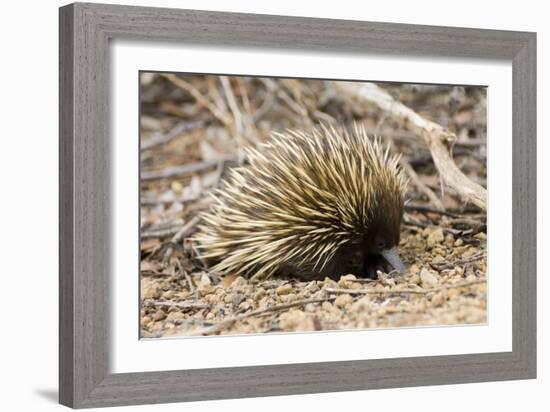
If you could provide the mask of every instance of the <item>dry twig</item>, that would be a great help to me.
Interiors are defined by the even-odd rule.
[[[180,243],[182,239],[192,233],[195,229],[200,220],[200,216],[195,216],[185,224],[175,233],[171,240],[171,245],[167,249],[164,256],[164,262],[167,262],[173,252],[173,245]]]
[[[214,325],[195,332],[194,335],[209,335],[218,333],[227,328],[232,326],[235,322],[256,316],[260,316],[267,313],[282,311],[296,306],[300,306],[317,303],[321,303],[334,300],[336,298],[330,297],[329,298],[300,300],[292,302],[259,309],[246,313],[234,316],[226,319]]]
[[[202,304],[194,302],[184,302],[162,301],[158,301],[151,299],[145,299],[141,302],[143,307],[170,307],[170,308],[174,307],[183,310],[202,309],[206,309],[211,308],[212,305],[206,304]]]
[[[185,133],[189,132],[200,127],[204,126],[204,121],[197,121],[195,122],[181,122],[179,123],[169,131],[165,134],[161,133],[156,134],[141,144],[140,151],[149,150],[160,145],[165,144],[171,141]]]
[[[452,217],[456,217],[459,216],[455,213],[451,212],[447,210],[443,210],[424,205],[409,203],[408,203],[404,205],[405,210],[414,211],[418,211],[424,213],[433,213],[446,216]]]
[[[141,172],[141,181],[146,181],[155,180],[180,176],[204,171],[216,167],[220,162],[235,161],[239,159],[235,156],[231,156],[224,156],[217,159],[185,164],[184,165],[166,168],[158,171],[145,171]]]
[[[143,231],[139,234],[141,239],[156,238],[171,236],[177,233],[178,229],[178,227],[168,227],[166,228],[149,230]]]
[[[440,271],[446,269],[451,269],[459,265],[461,265],[474,262],[481,259],[485,256],[483,252],[478,252],[478,253],[474,255],[467,258],[456,260],[457,261],[441,264],[436,264],[430,263],[431,266]]]
[[[419,294],[424,295],[429,293],[433,293],[445,290],[467,287],[486,283],[486,279],[481,279],[476,281],[464,282],[450,285],[446,285],[435,288],[423,289],[393,289],[387,290],[365,289],[356,289],[334,288],[326,288],[327,293],[358,295],[370,295],[393,294]]]
[[[207,98],[195,87],[192,84],[173,74],[165,73],[159,74],[176,86],[188,92],[197,102],[199,104],[204,107],[208,110],[223,124],[227,127],[230,126],[230,120],[227,115],[222,112]]]
[[[220,76],[220,81],[225,95],[230,109],[233,115],[234,121],[234,134],[237,139],[241,138],[243,134],[244,125],[243,124],[243,117],[237,103],[227,76]]]
[[[400,164],[413,183],[418,189],[420,191],[425,194],[436,209],[441,210],[445,209],[443,204],[441,201],[430,188],[426,185],[422,181],[410,164],[403,158],[401,158]]]

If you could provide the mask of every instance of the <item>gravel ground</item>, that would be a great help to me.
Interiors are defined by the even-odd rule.
[[[141,336],[145,338],[192,335],[236,334],[400,327],[464,324],[482,324],[486,322],[486,234],[471,228],[460,232],[468,235],[452,235],[458,230],[443,226],[451,220],[443,218],[441,227],[432,227],[416,230],[406,230],[401,241],[401,255],[410,268],[403,276],[379,273],[378,280],[360,279],[351,274],[342,277],[337,281],[327,278],[323,281],[302,282],[285,279],[275,279],[253,284],[241,277],[228,276],[219,278],[205,272],[187,273],[180,263],[186,260],[184,255],[175,256],[167,267],[142,267],[141,288]]]

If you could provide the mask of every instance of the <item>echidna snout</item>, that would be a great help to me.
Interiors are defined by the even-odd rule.
[[[203,222],[195,239],[200,255],[210,264],[213,271],[240,275],[258,280],[276,275],[294,276],[306,279],[329,277],[335,278],[348,273],[372,277],[376,275],[376,270],[395,269],[402,272],[404,267],[397,253],[406,181],[398,165],[399,157],[390,155],[388,149],[383,149],[379,139],[371,139],[363,128],[356,125],[352,130],[336,129],[331,126],[322,125],[307,131],[289,130],[283,133],[274,133],[262,150],[251,149],[247,151],[248,164],[232,170],[229,179],[214,193],[215,201],[210,210],[202,216]]]
[[[383,235],[367,235],[359,241],[352,241],[340,248],[332,260],[328,262],[322,270],[318,273],[319,277],[338,277],[344,274],[354,274],[360,277],[376,278],[378,271],[389,272],[394,270],[401,274],[405,271],[405,267],[399,256],[397,246],[392,239],[391,229],[389,227]],[[300,269],[296,267],[292,269],[288,269],[289,272],[296,272]],[[315,276],[304,274],[301,277],[313,277]]]

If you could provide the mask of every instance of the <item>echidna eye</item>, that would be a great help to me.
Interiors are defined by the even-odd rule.
[[[385,248],[386,244],[385,240],[381,239],[378,239],[376,242],[376,246],[378,250],[383,250]]]

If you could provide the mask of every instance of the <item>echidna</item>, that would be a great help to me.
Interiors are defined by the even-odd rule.
[[[399,159],[383,149],[379,139],[371,139],[363,127],[356,125],[350,130],[321,125],[308,131],[288,130],[283,133],[274,133],[261,152],[255,149],[247,149],[247,165],[233,169],[227,181],[214,193],[215,201],[210,210],[203,215],[203,223],[195,239],[203,258],[214,263],[211,269],[216,272],[236,274],[255,279],[269,278],[274,275],[292,276],[309,280],[327,277],[336,278],[345,274],[373,277],[378,270],[394,269],[401,272],[405,269],[397,251],[400,235],[405,182],[398,165]]]

